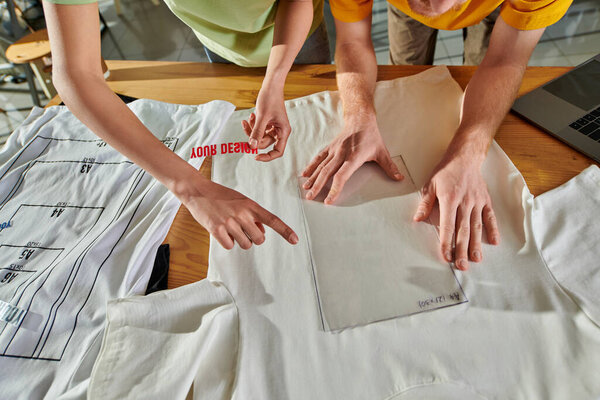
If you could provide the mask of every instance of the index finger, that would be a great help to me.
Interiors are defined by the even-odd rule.
[[[252,131],[254,128],[255,118],[253,113],[248,120],[242,120],[241,124],[244,132],[250,138]],[[275,141],[275,140],[272,136],[268,134],[270,130],[267,130],[261,139],[258,144],[258,149],[263,149],[268,147],[272,145]]]
[[[265,209],[259,206],[257,213],[258,221],[270,227],[279,234],[291,244],[297,244],[299,240],[297,234],[287,225],[280,219],[276,216]]]
[[[270,161],[280,157],[284,154],[285,149],[291,130],[290,128],[287,132],[281,135],[278,138],[272,150],[265,154],[261,154],[256,157],[256,160],[261,161]]]
[[[268,123],[267,119],[262,115],[257,116],[248,141],[249,144],[252,149],[256,149],[259,143],[262,139]]]

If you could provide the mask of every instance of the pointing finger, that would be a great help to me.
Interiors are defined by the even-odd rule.
[[[297,244],[299,240],[297,234],[287,225],[283,221],[273,214],[259,206],[260,207],[257,212],[257,216],[260,222],[270,227],[290,243],[293,244]]]

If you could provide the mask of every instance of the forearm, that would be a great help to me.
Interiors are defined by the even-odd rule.
[[[489,46],[483,61],[473,76],[466,89],[465,94],[462,119],[458,129],[449,147],[448,156],[458,155],[480,164],[484,161],[489,146],[495,134],[503,119],[509,110],[517,94],[530,56],[543,33],[544,29],[525,31],[518,30],[506,24],[503,19],[499,18],[494,27]]]
[[[43,5],[53,57],[53,81],[58,92],[64,102],[74,115],[97,135],[118,151],[152,175],[183,200],[184,190],[189,191],[193,189],[188,183],[192,181],[198,184],[205,182],[195,178],[195,169],[161,143],[110,89],[102,76],[100,51],[101,47],[97,4],[67,5],[48,3],[44,1]]]
[[[450,145],[450,153],[461,153],[467,155],[477,162],[482,163],[493,138],[502,121],[509,110],[515,98],[521,83],[526,65],[490,65],[482,63],[473,76],[466,89],[464,99],[462,120]]]
[[[374,104],[374,92],[377,73],[377,67],[374,50],[370,39],[371,14],[360,21],[348,23],[336,20],[337,41],[336,46],[336,76],[343,107],[344,126],[341,131],[326,148],[316,155],[301,174],[309,179],[302,186],[307,190],[306,199],[313,200],[323,189],[326,183],[332,181],[331,186],[324,201],[325,204],[333,204],[338,198],[348,180],[365,162],[373,161],[380,165],[389,177],[397,181],[404,178],[391,157],[379,132]]]
[[[288,0],[284,1],[280,1],[277,10],[275,21],[273,45],[271,51],[264,80],[264,84],[283,89],[286,77],[295,59],[306,40],[312,24],[313,14],[313,5],[311,0]]]
[[[354,43],[350,42],[342,43],[338,43],[336,47],[337,82],[343,104],[344,120],[348,123],[352,123],[352,121],[363,119],[375,119],[375,110],[373,97],[377,74],[377,65],[374,50],[369,40],[369,43]]]
[[[149,131],[129,108],[113,93],[101,77],[94,73],[77,72],[69,74],[56,71],[57,88],[62,99],[72,113],[91,130],[115,149],[153,176],[178,196],[185,197],[186,183],[192,181],[191,177],[197,175],[195,169],[176,154],[170,150]]]

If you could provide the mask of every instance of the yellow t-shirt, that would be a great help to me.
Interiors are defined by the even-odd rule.
[[[501,16],[506,23],[519,30],[533,30],[549,26],[558,21],[566,12],[573,0],[467,0],[457,9],[451,9],[437,17],[428,17],[417,14],[409,7],[408,0],[388,0],[388,2],[412,18],[430,27],[445,30],[454,30],[477,24],[494,11],[497,7],[501,5]],[[344,22],[354,22],[362,20],[371,13],[373,0],[330,0],[331,11],[335,18]]]

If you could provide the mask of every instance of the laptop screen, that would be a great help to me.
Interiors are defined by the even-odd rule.
[[[560,98],[586,111],[600,104],[600,62],[592,59],[591,61],[575,69],[556,80],[543,87],[543,89]]]

